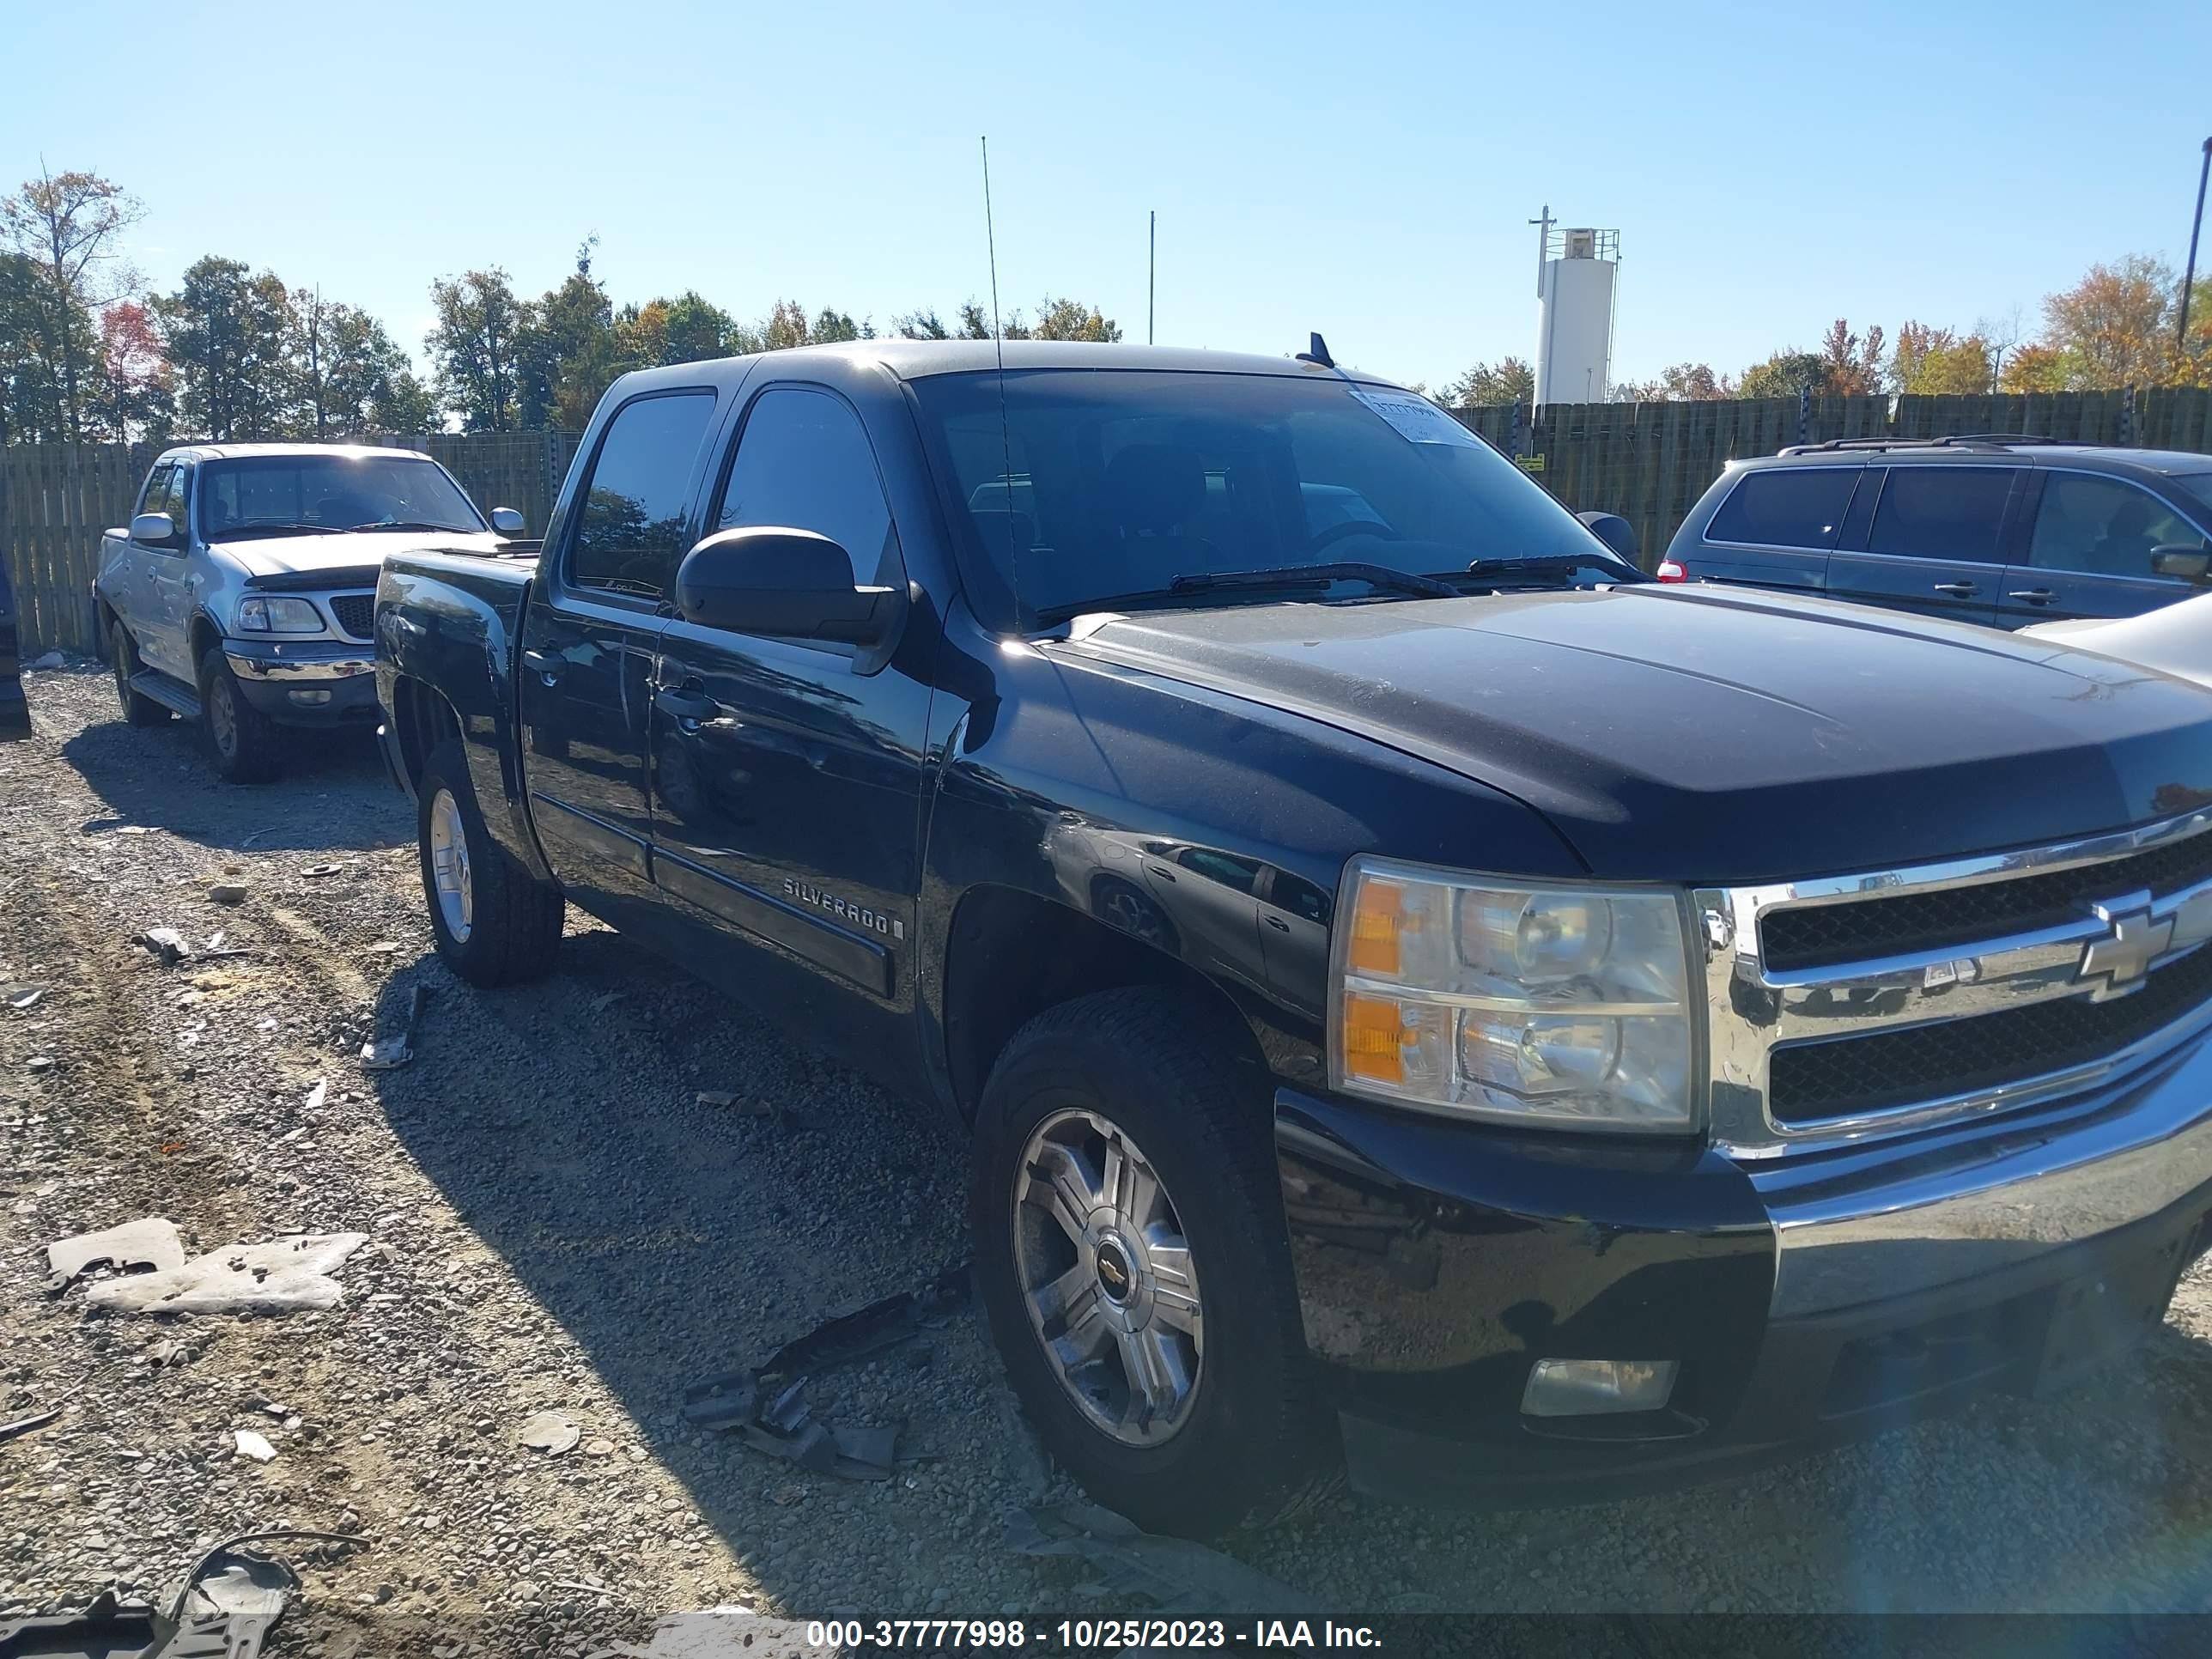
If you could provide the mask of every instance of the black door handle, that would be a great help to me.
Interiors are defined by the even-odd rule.
[[[542,675],[548,683],[557,678],[564,665],[564,659],[556,653],[532,647],[522,653],[522,659],[526,667]]]
[[[1290,931],[1288,923],[1278,917],[1270,915],[1264,918],[1267,925],[1279,932],[1286,933]]]
[[[701,722],[716,718],[721,707],[712,698],[688,687],[664,689],[655,693],[654,706],[659,711],[674,719],[689,729]]]
[[[1977,584],[1970,582],[1954,582],[1936,584],[1933,592],[1957,598],[1972,598],[1978,592]]]
[[[2010,599],[2037,605],[2044,605],[2051,603],[2056,596],[2051,589],[2039,587],[2033,589],[2011,592],[2006,596]]]

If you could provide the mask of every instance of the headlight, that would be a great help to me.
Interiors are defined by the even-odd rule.
[[[1653,1133],[1686,1131],[1696,1124],[1691,1064],[1696,1036],[1681,895],[1670,890],[1522,884],[1369,858],[1351,866],[1335,947],[1329,1069],[1334,1087],[1486,1119],[1547,1127]]]
[[[234,623],[239,631],[304,634],[324,632],[324,620],[311,601],[288,596],[251,596],[241,600]]]

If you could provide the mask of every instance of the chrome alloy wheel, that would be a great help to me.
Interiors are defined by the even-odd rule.
[[[465,836],[458,802],[449,789],[441,788],[433,799],[429,816],[429,839],[432,869],[441,913],[447,932],[456,944],[466,944],[472,928],[472,883]]]
[[[1153,1168],[1126,1132],[1091,1111],[1063,1109],[1049,1115],[1030,1137],[1013,1188],[1014,1259],[1019,1289],[1053,1372],[1089,1422],[1123,1444],[1146,1448],[1164,1443],[1188,1422],[1202,1379],[1203,1321],[1198,1279],[1175,1205]]]

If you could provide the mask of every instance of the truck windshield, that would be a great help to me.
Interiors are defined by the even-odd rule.
[[[1547,584],[1635,580],[1635,574],[1507,459],[1421,398],[1337,376],[1037,368],[1006,374],[1003,414],[998,374],[929,375],[913,382],[927,443],[946,489],[972,599],[992,625],[1030,629],[1097,601],[1181,592],[1188,603],[1221,605],[1280,600],[1282,585],[1177,582],[1176,579],[1354,563],[1417,575],[1461,576],[1478,560]],[[1404,598],[1407,589],[1370,586],[1358,597]]]
[[[419,458],[313,453],[244,457],[211,461],[201,466],[198,503],[200,532],[207,540],[290,530],[365,531],[386,526],[477,533],[487,526],[465,494],[436,463]]]

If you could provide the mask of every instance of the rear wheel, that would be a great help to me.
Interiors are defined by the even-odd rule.
[[[276,776],[282,767],[281,730],[247,700],[219,647],[210,647],[199,659],[198,676],[203,729],[216,771],[227,781],[240,783],[262,783]]]
[[[1152,1530],[1200,1535],[1273,1519],[1294,1507],[1330,1469],[1332,1448],[1306,1356],[1262,1092],[1231,1058],[1228,1041],[1158,989],[1099,993],[1045,1012],[1019,1031],[993,1071],[979,1114],[972,1213],[979,1286],[1012,1384],[1049,1450],[1098,1500]]]
[[[171,709],[136,690],[131,684],[132,678],[143,668],[134,643],[118,618],[111,622],[109,631],[109,653],[123,717],[130,726],[143,727],[164,724],[171,719]]]
[[[475,797],[463,750],[458,741],[448,740],[432,751],[418,781],[418,855],[436,950],[455,973],[474,984],[490,988],[540,978],[551,969],[565,923],[565,903],[558,886],[539,880],[492,840]]]

